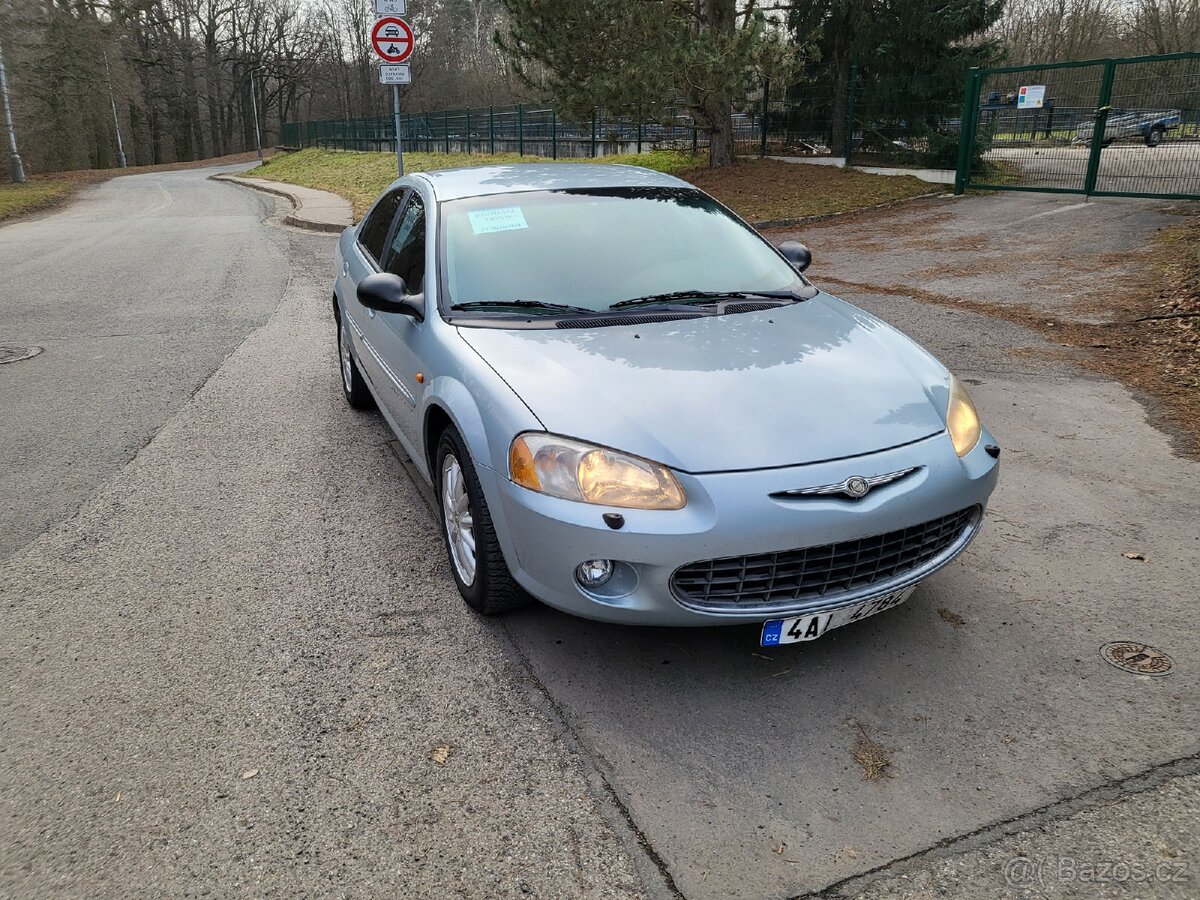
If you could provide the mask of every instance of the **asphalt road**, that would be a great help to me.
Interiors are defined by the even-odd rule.
[[[1149,190],[1162,194],[1200,194],[1200,141],[1170,138],[1157,148],[1149,148],[1139,139],[1126,139],[1101,149],[1095,190],[1121,192],[1144,192]],[[1083,190],[1091,148],[1083,145],[1046,145],[1034,147],[1002,147],[990,150],[985,155],[986,160],[1005,163],[1013,172],[1016,182],[1026,185]]]
[[[0,303],[0,342],[44,348],[45,356],[0,371],[0,459],[0,494],[6,501],[0,548],[1,559],[71,513],[140,449],[253,329],[264,323],[285,292],[290,268],[287,239],[276,229],[262,227],[271,207],[257,195],[206,180],[212,169],[129,176],[95,187],[64,211],[0,227],[0,272],[4,273],[4,299]]]
[[[865,876],[885,892],[938,849],[957,852],[960,872],[998,879],[997,865],[963,855],[977,836],[1099,809],[1126,794],[1170,789],[1198,768],[1200,638],[1195,630],[1200,466],[1179,456],[1126,388],[1082,373],[1056,346],[1017,326],[893,293],[847,293],[924,342],[971,383],[977,405],[1004,447],[1002,480],[980,540],[898,609],[802,646],[760,652],[753,629],[671,630],[600,626],[538,607],[498,620],[478,620],[458,601],[430,515],[377,417],[352,411],[341,401],[327,300],[330,239],[278,228],[257,196],[185,174],[152,176],[167,194],[190,191],[194,209],[241,209],[239,223],[274,264],[250,269],[242,291],[271,298],[260,320],[246,320],[214,374],[135,419],[144,444],[130,460],[123,419],[76,438],[68,427],[42,437],[5,475],[6,518],[27,534],[0,566],[0,896],[513,896],[790,897],[818,890],[858,892]],[[168,223],[127,201],[123,178],[84,199],[117,235],[109,250],[132,275],[165,265],[152,233],[174,225],[176,242],[200,247],[213,231],[210,216]],[[93,404],[50,348],[40,358],[0,368],[0,391],[38,391],[52,411],[3,412],[16,430],[51,414],[64,422]],[[58,453],[63,481],[91,443],[115,462],[79,474],[80,487],[34,539],[27,510],[56,489],[39,458]],[[1176,672],[1158,679],[1126,675],[1100,661],[1097,646],[1117,638],[1148,641],[1175,657]],[[805,233],[816,254],[815,277],[873,263],[833,226]],[[1194,831],[1178,830],[1112,852],[1191,859],[1197,879]],[[5,254],[39,253],[39,231],[79,215],[79,208],[0,231]],[[864,732],[879,743],[892,777],[866,782],[851,752]],[[988,197],[948,206],[963,228],[996,215]],[[179,344],[140,344],[148,371],[172,364]],[[130,318],[158,316],[157,291],[131,301]],[[1031,217],[1071,201],[1019,198]],[[190,256],[169,263],[186,275]]]

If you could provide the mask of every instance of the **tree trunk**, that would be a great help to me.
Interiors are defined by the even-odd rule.
[[[219,157],[226,155],[226,144],[221,126],[220,107],[221,89],[221,74],[217,43],[218,23],[213,5],[209,3],[208,16],[205,25],[205,87],[211,144],[214,155]]]
[[[724,78],[704,99],[703,108],[709,129],[709,167],[714,168],[735,164],[733,135],[731,78]],[[718,39],[733,40],[736,27],[736,0],[706,0],[707,29]]]
[[[831,24],[834,30],[833,48],[834,86],[831,122],[830,154],[836,157],[845,154],[847,139],[846,123],[851,87],[851,75],[854,35],[851,6],[849,2],[841,2],[835,7],[836,13]]]
[[[726,98],[710,97],[705,104],[705,116],[708,120],[709,140],[709,168],[715,168],[735,164],[734,141],[730,101]]]

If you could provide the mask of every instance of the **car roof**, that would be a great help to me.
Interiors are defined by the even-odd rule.
[[[495,165],[422,172],[415,175],[430,184],[438,201],[538,190],[563,189],[639,187],[693,187],[683,180],[653,170],[629,165],[569,163],[568,162]]]

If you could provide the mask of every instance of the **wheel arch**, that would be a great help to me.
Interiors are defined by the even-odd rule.
[[[475,464],[493,468],[494,460],[485,424],[475,399],[461,382],[445,376],[433,379],[426,392],[422,422],[421,442],[422,462],[431,482],[433,481],[434,463],[438,439],[447,426],[453,426],[461,437]]]

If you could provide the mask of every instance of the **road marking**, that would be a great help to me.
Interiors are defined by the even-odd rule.
[[[1085,202],[1081,202],[1035,214],[1028,217],[1025,221],[1076,209],[1088,207],[1089,203]]]

